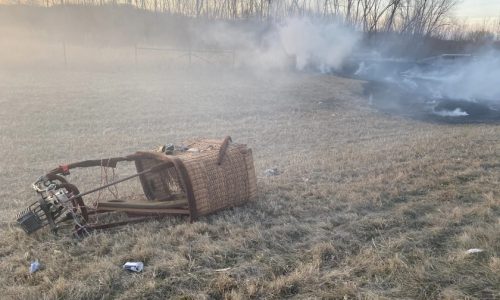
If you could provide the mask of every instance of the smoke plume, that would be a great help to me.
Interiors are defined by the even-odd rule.
[[[496,51],[492,51],[476,56],[468,62],[463,64],[457,63],[452,66],[444,77],[442,88],[447,97],[464,99],[472,101],[482,100],[493,101],[500,103],[500,86],[499,82],[500,74],[500,52]]]
[[[289,18],[279,24],[265,26],[252,24],[244,25],[238,25],[220,22],[203,29],[199,28],[197,36],[205,45],[215,45],[222,48],[232,48],[238,51],[238,65],[263,69],[286,69],[293,68],[299,70],[309,69],[323,72],[327,72],[340,69],[344,60],[352,53],[360,39],[359,33],[337,24],[327,23],[304,17],[302,18]]]

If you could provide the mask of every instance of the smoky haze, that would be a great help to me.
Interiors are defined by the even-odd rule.
[[[236,63],[240,66],[266,70],[271,69],[284,70],[288,69],[297,70],[304,70],[308,68],[324,71],[339,70],[347,57],[351,54],[360,38],[360,34],[354,31],[342,26],[321,21],[317,21],[303,16],[302,18],[289,18],[277,24],[269,24],[265,26],[253,24],[241,24],[237,25],[222,21],[217,21],[195,29],[193,33],[193,39],[203,45],[213,45],[217,47],[228,49],[234,49],[238,51],[238,58]]]
[[[375,106],[397,108],[406,115],[426,113],[446,118],[453,117],[468,117],[472,114],[466,111],[463,104],[442,108],[442,98],[486,105],[491,111],[496,111],[500,98],[500,88],[497,83],[500,73],[500,56],[493,43],[472,50],[474,55],[450,60],[438,58],[441,53],[468,52],[465,46],[450,48],[453,42],[430,38],[425,41],[416,39],[412,36],[397,34],[367,34],[346,23],[316,16],[295,16],[273,21],[248,18],[240,20],[222,20],[157,13],[128,6],[89,6],[66,5],[47,8],[32,6],[0,6],[0,67],[5,68],[111,68],[176,66],[178,62],[193,65],[203,65],[207,68],[235,67],[253,72],[286,71],[306,71],[342,75],[383,84],[387,90],[395,86],[406,96],[367,92]],[[434,60],[424,60],[428,56],[436,56]]]
[[[22,6],[0,7],[0,18],[2,38],[0,46],[2,50],[1,64],[6,65],[58,66],[63,62],[73,66],[94,64],[134,63],[134,46],[196,50],[203,49],[228,50],[235,52],[235,62],[236,66],[260,70],[303,70],[309,68],[325,71],[338,70],[346,58],[354,49],[361,37],[360,33],[346,27],[323,20],[304,17],[288,18],[279,22],[264,22],[256,20],[229,21],[200,19],[178,16],[157,14],[128,7],[94,7],[74,6],[46,8]],[[142,50],[143,63],[158,54]]]
[[[453,98],[460,98],[473,101],[482,99],[500,102],[500,86],[497,81],[500,77],[500,52],[495,50],[489,50],[478,54],[469,61],[462,63],[454,63],[445,74],[430,74],[430,76],[443,76],[442,90],[445,96]]]

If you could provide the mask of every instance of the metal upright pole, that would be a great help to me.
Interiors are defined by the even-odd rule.
[[[134,58],[135,64],[137,67],[138,61],[138,49],[137,44],[134,44]]]

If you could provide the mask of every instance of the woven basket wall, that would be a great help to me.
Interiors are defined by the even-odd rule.
[[[192,184],[196,205],[197,215],[205,215],[228,207],[240,205],[249,200],[253,199],[257,196],[256,179],[252,155],[252,151],[244,145],[238,144],[230,144],[227,149],[221,164],[217,165],[217,159],[220,148],[221,141],[201,140],[190,144],[191,148],[197,149],[201,152],[189,153],[184,153],[179,156],[183,161],[185,165]]]
[[[209,214],[222,209],[243,204],[257,196],[256,179],[251,149],[247,148],[246,145],[232,143],[227,147],[220,165],[217,163],[222,140],[194,140],[184,143],[192,150],[180,152],[176,152],[172,155],[182,160],[190,180],[194,196],[195,215],[199,216]],[[174,194],[185,193],[186,188],[183,184],[179,174],[172,166],[159,172],[146,174],[140,177],[146,197],[151,200],[166,200]],[[136,162],[138,172],[160,163],[152,159],[141,159]]]

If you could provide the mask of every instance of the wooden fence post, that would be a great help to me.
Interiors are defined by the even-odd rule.
[[[67,56],[66,45],[65,39],[63,39],[62,45],[63,47],[63,51],[64,65],[66,69],[68,66]]]
[[[135,64],[137,67],[138,61],[138,49],[137,44],[134,44],[134,58]]]

